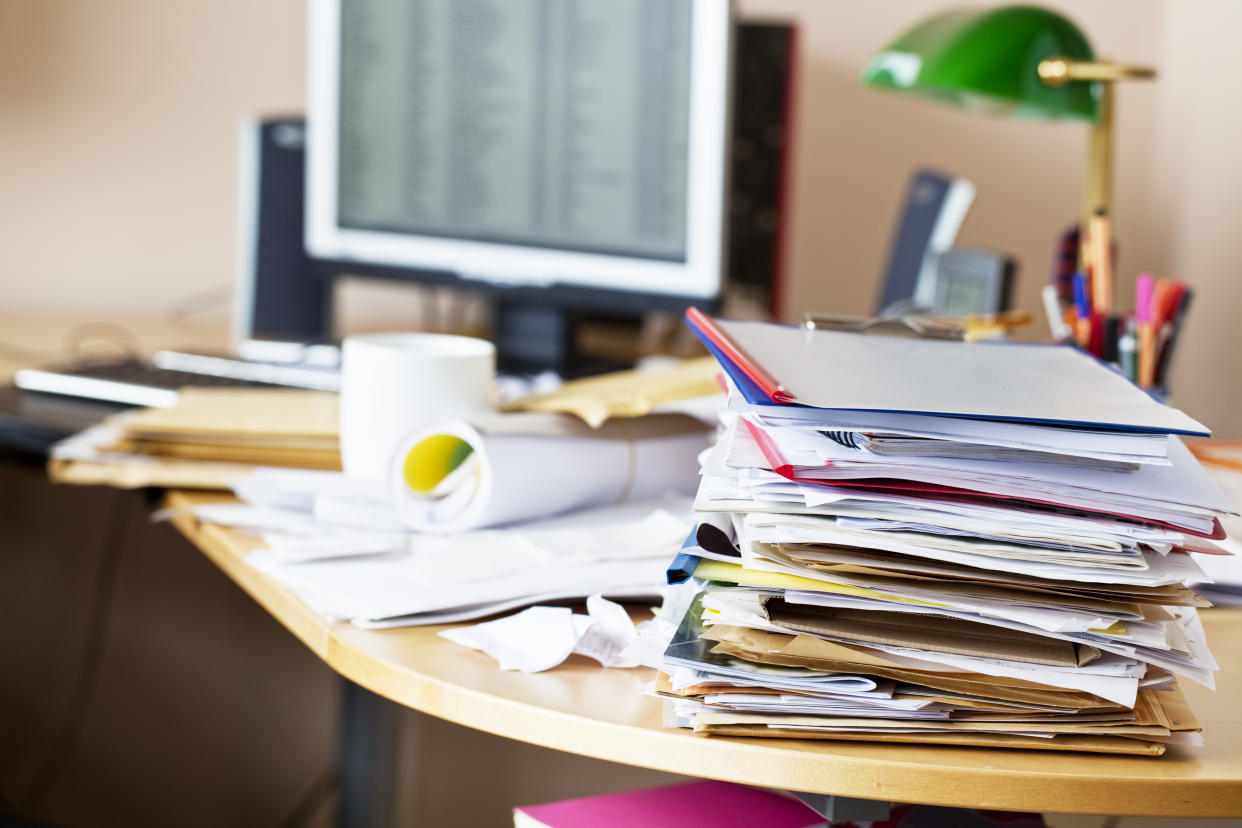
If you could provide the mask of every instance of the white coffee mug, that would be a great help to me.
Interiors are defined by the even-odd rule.
[[[340,410],[340,438],[343,470],[348,477],[373,482],[385,481],[392,454],[405,436],[428,423],[443,418],[466,417],[491,410],[495,360],[495,345],[485,340],[461,336],[426,333],[380,333],[346,337],[342,347]]]

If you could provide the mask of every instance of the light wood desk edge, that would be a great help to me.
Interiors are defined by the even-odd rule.
[[[709,738],[660,727],[658,702],[640,693],[652,671],[603,670],[582,660],[532,677],[501,672],[489,658],[436,637],[437,626],[373,632],[328,622],[306,607],[291,591],[244,563],[255,543],[238,532],[197,522],[186,508],[225,496],[171,491],[168,496],[175,526],[220,568],[340,675],[400,704],[472,728],[566,752],[665,771],[771,787],[877,800],[1029,811],[1159,816],[1242,817],[1242,712],[1233,712],[1242,664],[1242,648],[1236,635],[1214,635],[1213,644],[1229,675],[1217,695],[1190,691],[1196,710],[1212,705],[1207,749],[1172,749],[1165,757],[1153,758],[815,741]],[[1209,612],[1208,629],[1242,630],[1242,610],[1214,610]],[[1219,692],[1235,695],[1232,705]]]

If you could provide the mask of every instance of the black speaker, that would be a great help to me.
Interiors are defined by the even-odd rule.
[[[272,340],[307,343],[327,340],[332,331],[331,285],[306,254],[304,243],[305,121],[301,118],[280,118],[248,122],[242,126],[240,142],[240,253],[233,318],[235,343],[250,340]]]
[[[784,22],[739,22],[736,32],[732,111],[733,131],[731,144],[730,189],[728,204],[728,262],[725,290],[743,291],[753,303],[765,308],[771,316],[779,314],[782,298],[785,234],[788,213],[786,199],[797,51],[797,28]]]

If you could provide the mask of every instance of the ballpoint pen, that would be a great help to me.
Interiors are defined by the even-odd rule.
[[[1113,281],[1111,257],[1111,235],[1108,217],[1101,212],[1091,217],[1090,222],[1089,243],[1091,252],[1092,296],[1093,309],[1103,314],[1111,313],[1113,302]]]
[[[1133,320],[1126,320],[1124,333],[1118,339],[1118,359],[1123,374],[1132,381],[1136,381],[1137,377],[1136,367],[1137,337]]]
[[[1076,328],[1076,339],[1079,346],[1085,349],[1089,346],[1091,335],[1091,304],[1089,299],[1085,273],[1079,271],[1074,274],[1073,280],[1075,307],[1077,315]]]
[[[1122,318],[1112,313],[1102,316],[1102,336],[1099,356],[1107,363],[1119,363],[1118,345],[1122,327]]]
[[[1183,287],[1178,305],[1174,312],[1171,320],[1168,324],[1169,334],[1162,348],[1158,351],[1155,379],[1157,385],[1163,387],[1167,386],[1171,360],[1178,337],[1183,327],[1186,314],[1193,296],[1193,290]]]
[[[1138,333],[1138,349],[1137,360],[1139,385],[1149,389],[1154,383],[1154,363],[1155,331],[1152,317],[1153,305],[1153,278],[1151,274],[1145,273],[1139,276],[1136,283],[1136,302],[1135,315]]]

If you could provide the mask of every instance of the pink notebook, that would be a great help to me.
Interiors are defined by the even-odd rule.
[[[809,808],[796,800],[761,789],[717,781],[697,781],[687,783],[514,808],[514,828],[622,828],[627,825],[639,828],[808,828],[827,825],[825,820]]]

